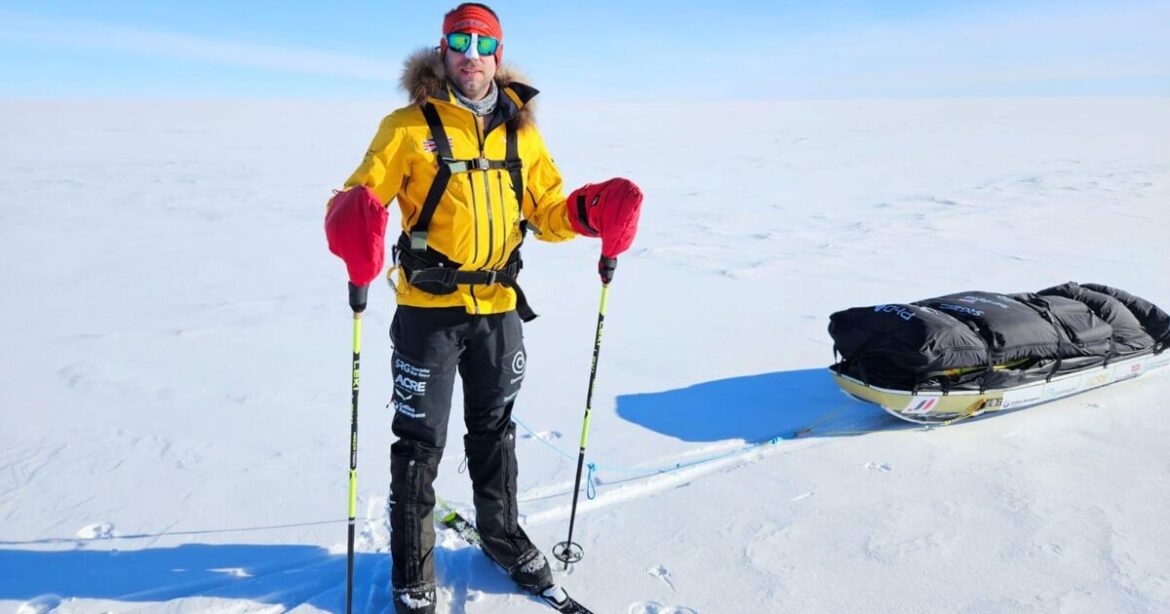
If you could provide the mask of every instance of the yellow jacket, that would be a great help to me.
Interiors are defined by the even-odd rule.
[[[408,58],[402,81],[415,103],[397,110],[384,118],[361,164],[345,183],[346,188],[362,185],[370,188],[387,207],[396,198],[400,207],[403,232],[408,232],[418,217],[438,169],[433,139],[419,104],[429,100],[437,111],[456,159],[485,158],[502,161],[507,153],[504,120],[517,121],[518,152],[523,164],[524,202],[517,202],[508,170],[498,169],[453,173],[429,226],[428,245],[460,265],[460,270],[501,270],[522,239],[520,224],[524,219],[538,239],[559,242],[575,237],[568,218],[562,178],[532,120],[531,99],[538,91],[514,80],[505,66],[496,75],[500,112],[485,118],[485,135],[472,112],[458,105],[444,81],[442,63],[437,52],[428,50]],[[460,286],[454,294],[432,295],[408,284],[401,270],[397,278],[398,305],[426,307],[464,307],[468,313],[489,314],[515,310],[516,293],[501,285]]]

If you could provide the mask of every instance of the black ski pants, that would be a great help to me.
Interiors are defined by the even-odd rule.
[[[426,308],[398,306],[389,332],[394,346],[392,367],[394,381],[392,429],[396,439],[391,448],[391,474],[390,513],[393,586],[398,589],[433,585],[435,578],[433,552],[435,536],[432,514],[435,503],[434,483],[444,447],[456,372],[463,384],[464,418],[467,429],[464,445],[473,486],[477,523],[487,554],[509,570],[520,556],[535,548],[518,523],[516,482],[515,427],[510,415],[525,374],[522,322],[514,311],[501,314],[473,315],[460,308]]]

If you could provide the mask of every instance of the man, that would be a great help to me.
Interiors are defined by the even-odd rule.
[[[562,178],[533,123],[531,101],[537,92],[500,65],[504,37],[497,15],[483,4],[465,2],[445,15],[439,48],[419,52],[407,60],[402,83],[413,102],[384,118],[363,162],[345,183],[347,190],[331,201],[331,207],[348,207],[355,198],[387,205],[396,198],[401,211],[403,232],[394,249],[398,265],[396,287],[398,307],[391,326],[394,377],[390,509],[393,595],[396,613],[435,611],[433,485],[443,451],[456,372],[463,383],[465,427],[464,449],[473,486],[477,525],[485,551],[525,590],[538,594],[555,589],[548,561],[518,524],[515,426],[510,416],[526,370],[521,322],[535,317],[516,280],[522,265],[518,249],[528,229],[541,241],[565,241],[579,234],[601,238],[612,256],[630,246],[642,195],[629,180],[616,179],[578,189],[570,206],[563,193]],[[602,264],[604,282],[612,272]]]

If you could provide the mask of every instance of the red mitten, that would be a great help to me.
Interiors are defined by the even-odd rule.
[[[614,178],[598,184],[587,184],[569,194],[567,203],[569,218],[575,232],[592,237],[602,237],[602,255],[608,258],[615,258],[630,247],[635,237],[642,199],[642,192],[633,182],[624,178]]]
[[[325,229],[330,251],[345,261],[351,283],[357,286],[366,286],[379,275],[384,264],[386,227],[388,220],[388,211],[368,187],[358,186],[336,194],[331,200],[325,218]]]

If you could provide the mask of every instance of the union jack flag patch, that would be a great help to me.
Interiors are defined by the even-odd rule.
[[[427,139],[423,141],[422,146],[424,151],[432,153],[436,152],[436,148],[435,143],[433,137]],[[448,136],[448,143],[453,150],[454,145],[453,140]]]

